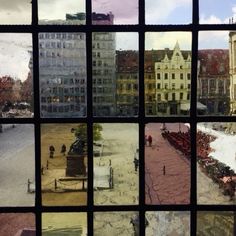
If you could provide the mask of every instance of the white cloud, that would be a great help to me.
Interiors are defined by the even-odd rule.
[[[155,24],[166,23],[168,19],[175,10],[180,11],[182,7],[186,8],[186,7],[190,10],[187,12],[183,12],[184,15],[189,17],[189,21],[191,21],[192,11],[192,7],[191,9],[192,4],[192,0],[165,0],[167,1],[159,0],[154,0],[156,1],[150,0],[146,0],[145,3],[145,10],[146,18],[145,20],[146,24]],[[190,23],[188,22],[182,22],[182,19],[178,18],[180,19],[173,19],[173,24]]]
[[[38,3],[39,18],[40,20],[45,19],[50,20],[61,19],[65,19],[65,17],[66,13],[75,14],[73,13],[81,12],[85,12],[85,0],[63,0],[51,1],[39,0]]]
[[[191,33],[189,32],[147,32],[145,35],[145,50],[158,49],[162,49],[166,48],[173,49],[177,41],[178,41],[181,50],[191,50]]]

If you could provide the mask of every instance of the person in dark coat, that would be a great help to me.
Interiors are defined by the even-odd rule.
[[[50,156],[48,157],[53,158],[54,153],[55,151],[55,149],[53,145],[52,144],[49,148]]]
[[[151,147],[152,145],[152,136],[150,134],[148,137],[149,146]]]
[[[66,149],[66,145],[64,143],[61,148],[61,153],[65,156]]]
[[[136,173],[139,165],[139,160],[135,157],[134,156],[134,162],[133,160],[134,163],[135,171]]]

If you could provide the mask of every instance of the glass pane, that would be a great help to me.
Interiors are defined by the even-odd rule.
[[[87,128],[86,124],[41,124],[41,158],[42,204],[46,206],[78,206],[87,204]]]
[[[197,200],[198,204],[217,204],[230,205],[234,203],[235,187],[236,178],[235,176],[236,168],[235,164],[236,158],[235,145],[236,123],[210,122],[208,123],[198,123],[197,126],[197,194]]]
[[[199,15],[200,21],[199,19],[200,24],[230,24],[235,22],[235,17],[236,11],[235,4],[235,0],[220,1],[210,0],[199,0]]]
[[[146,227],[146,236],[161,235],[171,235],[173,234],[177,236],[190,235],[190,212],[186,211],[160,211],[158,212],[146,212],[146,225],[149,227]]]
[[[33,68],[32,43],[32,34],[0,33],[0,61],[1,65],[0,70],[0,116],[7,118],[18,118],[33,117]]]
[[[0,165],[2,169],[1,172],[1,187],[0,202],[0,206],[8,207],[25,206],[35,206],[35,155],[34,132],[34,125],[30,124],[0,124]]]
[[[104,123],[102,124],[94,124],[93,132],[94,134],[94,144],[93,148],[94,154],[94,205],[131,205],[138,204],[139,192],[139,160],[138,137],[138,124],[119,123],[111,124]]]
[[[209,235],[209,233],[213,235],[234,235],[234,226],[235,228],[234,216],[235,212],[229,211],[198,211],[197,214],[197,230],[196,234],[197,236],[204,235]]]
[[[38,14],[39,24],[42,25],[85,25],[86,21],[85,4],[85,0],[58,0],[54,1],[42,0],[38,0]]]
[[[113,212],[94,212],[94,236],[98,236],[102,235],[106,236],[111,235],[139,235],[139,213],[137,212],[129,212],[121,211],[123,212],[116,211],[118,212],[111,211]]]
[[[147,32],[145,35],[145,63],[144,67],[145,93],[145,112],[147,116],[188,116],[190,111],[191,83],[191,62],[192,58],[191,51],[191,33],[187,32]]]
[[[152,1],[154,0],[145,0],[145,23],[148,24],[190,24],[192,21],[192,0],[167,0],[169,1],[158,0]]]
[[[82,117],[86,116],[87,110],[87,97],[86,84],[87,80],[86,67],[86,40],[85,33],[39,33],[39,70],[40,92],[40,101],[41,117],[48,117],[61,118]]]
[[[198,77],[197,84],[198,82],[197,99],[197,109],[198,115],[226,115],[233,114],[235,109],[234,102],[233,86],[234,82],[230,82],[230,77],[233,79],[234,75],[232,62],[231,65],[229,62],[234,60],[233,57],[235,48],[233,48],[234,42],[234,33],[230,34],[231,36],[229,37],[229,31],[200,31],[199,34],[198,64]],[[230,55],[229,52],[229,41],[230,43]]]
[[[0,213],[0,220],[1,224],[0,231],[0,235],[26,235],[36,235],[36,224],[35,215],[32,213]]]
[[[93,112],[94,116],[138,116],[138,75],[139,77],[138,68],[138,62],[139,58],[138,49],[138,33],[132,33],[94,32],[92,36],[93,38],[92,44],[93,74]]]
[[[6,1],[2,0],[0,3],[1,7],[0,20],[0,24],[6,25],[9,24],[17,24],[15,25],[24,24],[31,24],[32,9],[31,8],[31,1],[29,0],[22,0]]]
[[[87,214],[85,213],[72,213],[68,212],[64,213],[56,212],[58,213],[43,213],[42,216],[42,235],[45,236],[55,236],[62,235],[78,236],[87,235]]]
[[[101,0],[92,0],[92,24],[96,25],[98,24],[102,25],[123,24],[138,24],[138,0],[131,0],[127,1],[123,0],[118,1],[116,0],[111,0],[107,1]]]
[[[146,204],[157,205],[186,204],[190,204],[190,187],[191,183],[190,168],[191,162],[190,125],[186,123],[148,123],[145,128],[145,194]]]

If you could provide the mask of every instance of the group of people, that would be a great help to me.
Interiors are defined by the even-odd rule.
[[[54,157],[55,147],[52,145],[50,145],[49,148],[49,157],[52,158]],[[63,156],[65,156],[66,150],[66,146],[64,143],[61,147],[61,152],[59,152],[63,154]]]

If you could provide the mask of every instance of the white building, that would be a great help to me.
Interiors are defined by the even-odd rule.
[[[87,105],[86,92],[86,41],[84,33],[53,33],[39,33],[39,69],[40,91],[40,101],[41,117],[79,117],[86,116]]]
[[[190,104],[191,75],[191,51],[181,51],[178,42],[177,42],[173,50],[169,50],[167,47],[165,50],[158,50],[157,56],[158,56],[157,60],[155,63],[156,89],[157,115],[175,115],[186,114],[189,112]]]

